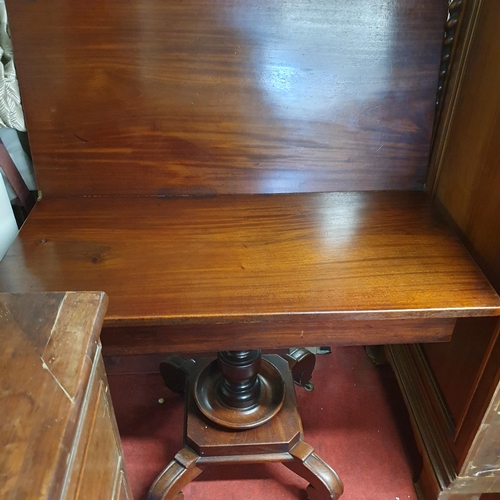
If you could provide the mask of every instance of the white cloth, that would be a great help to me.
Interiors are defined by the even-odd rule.
[[[7,18],[7,14],[4,0],[0,0],[0,104],[0,127],[7,127],[22,131],[26,131],[24,117],[21,105],[21,100],[20,95],[13,58],[13,52],[11,40],[8,31]]]
[[[7,192],[3,183],[0,178],[0,260],[1,260],[18,233],[18,229]]]

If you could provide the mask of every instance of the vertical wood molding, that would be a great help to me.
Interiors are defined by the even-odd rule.
[[[448,141],[448,135],[463,77],[466,69],[469,51],[477,25],[478,16],[483,0],[459,0],[449,2],[449,15],[446,23],[438,88],[437,95],[436,110],[431,153],[426,185],[426,190],[434,197],[436,193],[443,157]]]
[[[463,0],[448,0],[448,14],[445,26],[444,40],[441,55],[441,61],[437,93],[436,102],[436,106],[438,111],[440,110],[441,99],[446,89],[448,80],[447,78],[452,54],[456,45],[456,33],[461,17],[460,15],[462,10]],[[438,112],[435,117],[439,117]]]
[[[452,419],[421,346],[417,345],[392,345],[385,348],[387,358],[395,373],[408,409],[417,444],[423,459],[423,469],[415,486],[420,500],[457,500],[481,495],[483,493],[498,492],[498,471],[500,464],[497,449],[500,430],[500,369],[494,359],[498,359],[498,355],[491,355],[486,369],[495,372],[481,379],[480,384],[493,378],[495,383],[483,388],[488,394],[479,394],[482,390],[476,391],[475,397],[482,405],[483,411],[468,412],[468,417],[475,419],[473,433],[469,427],[466,432],[469,443],[462,457],[457,451],[456,437],[465,433],[463,429],[455,429]],[[500,350],[500,344],[496,341],[495,350]]]
[[[448,81],[444,83],[442,100],[436,119],[435,132],[427,186],[438,208],[457,230],[469,251],[497,291],[500,290],[500,268],[498,258],[500,239],[499,198],[500,168],[500,100],[498,92],[500,43],[497,35],[500,3],[480,0],[463,0],[461,16],[456,26],[455,48],[451,51]],[[451,343],[441,346],[427,345],[424,349],[430,367],[455,419],[456,429],[447,449],[454,453],[456,478],[443,488],[436,478],[441,473],[438,466],[423,446],[424,467],[419,482],[425,500],[453,500],[461,498],[478,498],[483,493],[500,492],[500,464],[497,451],[500,428],[498,422],[498,386],[500,379],[500,324],[497,318],[458,322]],[[416,428],[417,440],[427,440],[420,429]],[[402,385],[418,385],[421,381],[405,380]],[[395,370],[402,369],[395,363]],[[403,372],[402,377],[407,378],[407,373]]]
[[[500,292],[500,269],[498,255],[500,244],[500,200],[498,193],[500,186],[500,98],[498,92],[498,85],[500,81],[500,40],[497,35],[500,3],[477,0],[465,5],[463,26],[468,25],[466,41],[461,40],[463,51],[459,82],[452,96],[454,103],[447,116],[443,116],[442,123],[449,122],[440,144],[439,177],[434,187],[436,205],[440,206],[457,230],[471,254],[495,288]],[[425,350],[436,377],[440,382],[462,376],[462,384],[456,384],[454,391],[450,385],[441,387],[450,405],[457,422],[455,445],[458,461],[463,461],[475,435],[490,398],[495,379],[495,371],[490,366],[499,366],[500,354],[497,321],[492,321],[484,329],[480,322],[471,321],[461,333],[461,340],[454,334],[451,344],[445,349],[429,345]],[[466,372],[454,369],[466,363]],[[455,403],[458,399],[462,400],[460,409]]]
[[[447,488],[456,478],[456,463],[451,444],[454,432],[454,427],[444,401],[438,390],[430,368],[426,363],[426,359],[419,345],[393,345],[385,347],[387,358],[395,373],[408,409],[417,443],[424,460],[425,481],[420,481],[419,487],[423,492],[425,498],[436,498],[434,494]]]

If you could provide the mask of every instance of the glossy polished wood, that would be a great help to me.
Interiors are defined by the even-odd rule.
[[[490,316],[500,313],[500,300],[463,247],[443,222],[434,216],[427,196],[418,192],[368,192],[362,193],[311,194],[260,196],[222,196],[210,198],[143,199],[97,198],[41,200],[20,235],[0,264],[0,290],[20,291],[72,289],[104,289],[111,301],[105,323],[109,326],[244,323],[314,320],[370,320],[424,318],[453,318],[463,316]]]
[[[497,85],[500,81],[500,66],[496,63],[500,58],[500,42],[494,34],[498,28],[500,13],[500,3],[489,3],[481,6],[466,66],[445,140],[445,150],[439,166],[439,174],[435,191],[435,196],[467,239],[492,283],[496,288],[500,290],[500,268],[498,264],[500,241],[500,198],[498,194],[500,183],[500,96]]]
[[[497,453],[488,447],[498,443],[498,438],[487,437],[481,426],[489,420],[488,407],[496,406],[495,394],[500,376],[500,323],[498,318],[466,318],[458,320],[450,342],[419,346],[391,347],[398,375],[409,403],[410,413],[416,419],[415,434],[423,455],[423,470],[417,482],[426,500],[448,500],[452,498],[498,498],[500,491],[500,479]],[[496,290],[500,291],[500,97],[498,90],[500,79],[500,40],[498,36],[500,3],[480,0],[464,0],[462,4],[462,15],[455,34],[455,53],[452,57],[450,80],[437,130],[428,184],[437,201],[448,215],[448,220],[457,229],[470,252]]]
[[[216,460],[208,457],[219,457],[219,462],[223,456],[267,454],[272,451],[283,453],[288,452],[299,440],[302,436],[302,425],[296,402],[294,385],[288,363],[278,355],[272,354],[263,356],[263,361],[276,369],[284,389],[284,399],[281,410],[271,419],[258,426],[242,430],[237,428],[224,428],[212,423],[207,427],[208,420],[201,411],[194,395],[195,391],[196,379],[200,373],[204,372],[213,360],[209,358],[198,359],[189,376],[189,386],[186,396],[186,403],[187,407],[185,444],[189,446],[209,463]],[[275,433],[276,420],[282,421],[279,426],[281,432]],[[232,412],[234,416],[238,412]]]
[[[222,193],[258,193],[421,188],[425,182],[447,0],[348,0],[340,1],[194,0],[117,0],[109,1],[39,0],[35,2],[9,0],[8,9],[18,72],[38,182],[45,196],[130,194],[135,195]]]
[[[249,409],[255,406],[261,398],[261,382],[258,375],[261,373],[261,350],[249,350],[247,351],[222,351],[218,352],[218,367],[217,371],[221,374],[220,383],[217,384],[217,398],[227,406],[233,409],[238,408],[242,410]]]
[[[307,391],[311,391],[313,387],[311,380],[316,361],[316,357],[310,350],[303,348],[296,348],[285,354],[283,357],[288,362],[292,375],[295,384],[301,387],[305,387]]]
[[[287,362],[278,355],[265,355],[262,362],[275,367],[285,388],[283,407],[272,419],[255,428],[240,430],[224,429],[205,418],[193,396],[197,379],[213,361],[209,358],[201,359],[190,365],[189,379],[186,404],[184,446],[153,484],[149,492],[148,500],[183,500],[183,496],[181,490],[209,465],[281,462],[291,470],[309,482],[307,490],[309,500],[336,500],[342,495],[343,485],[335,471],[315,454],[313,448],[303,441],[302,424],[297,408],[292,376]]]
[[[460,78],[460,86],[454,100],[455,104],[443,142],[443,149],[435,191],[436,199],[446,211],[467,244],[472,254],[496,290],[500,291],[500,98],[498,90],[500,79],[500,40],[497,35],[500,16],[500,4],[496,2],[473,2],[469,8],[475,7],[472,18],[473,36],[469,36],[467,47],[467,59]],[[490,381],[485,386],[491,388],[496,386],[495,368],[488,370],[488,365],[500,366],[498,323],[493,320],[474,321],[466,320],[458,324],[452,342],[445,347],[428,346],[424,348],[438,380],[445,394],[457,426],[454,442],[460,464],[465,459],[471,438],[478,424],[478,415],[482,414],[489,390],[483,386],[486,374],[490,371]],[[457,375],[461,377],[461,385],[456,384]]]
[[[117,356],[138,354],[171,353],[212,352],[222,349],[234,350],[251,348],[257,346],[267,349],[284,349],[298,345],[318,346],[327,345],[371,345],[419,342],[444,342],[450,340],[456,322],[455,318],[425,318],[394,320],[342,320],[319,314],[313,317],[290,315],[289,320],[257,322],[249,323],[245,322],[221,324],[186,325],[180,324],[130,327],[126,326],[104,327],[102,333],[103,351],[106,356]]]

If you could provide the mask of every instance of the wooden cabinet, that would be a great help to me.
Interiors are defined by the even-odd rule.
[[[426,189],[457,229],[494,286],[500,291],[500,164],[500,92],[499,2],[482,0],[317,1],[254,1],[176,2],[129,0],[87,3],[68,0],[9,2],[9,16],[34,162],[43,196],[0,266],[0,291],[103,289],[112,297],[103,338],[109,354],[289,347],[294,345],[369,344],[447,340],[458,316],[452,343],[422,347],[394,347],[390,354],[413,417],[425,464],[419,485],[429,500],[459,494],[458,477],[473,476],[476,485],[496,475],[482,464],[481,426],[493,427],[488,413],[499,378],[499,324],[494,318],[462,318],[498,314],[498,299],[461,246],[454,243],[426,195],[401,191],[423,189],[430,150],[432,159]],[[85,393],[89,381],[82,371],[69,390],[40,371],[57,395],[63,387],[70,397],[59,399],[72,416],[58,438],[43,436],[47,443],[62,442],[63,459],[53,450],[54,467],[69,462],[82,476],[72,477],[65,467],[54,482],[85,497],[125,493],[118,440],[114,440],[111,410],[96,350],[89,353],[99,385]],[[451,78],[442,80],[438,126],[432,133],[439,65]],[[43,343],[46,367],[54,349]],[[448,33],[440,63],[444,22]],[[106,459],[98,448],[105,445],[110,454]],[[15,442],[32,439],[19,434]]]
[[[424,460],[424,468],[417,483],[425,500],[478,499],[482,493],[500,492],[500,455],[498,451],[500,440],[499,395],[500,373],[500,324],[496,318],[459,319],[450,343],[390,347],[390,355],[410,410],[416,435]],[[428,188],[496,290],[500,291],[500,92],[500,40],[497,33],[500,16],[500,2],[462,1],[462,14],[458,25],[447,90],[442,103],[442,112],[437,126]]]
[[[93,377],[86,397],[88,406],[85,413],[81,417],[82,430],[80,440],[75,444],[73,465],[70,473],[66,498],[80,500],[99,498],[125,499],[132,499],[126,480],[121,444],[115,421],[112,403],[110,399],[102,357],[99,354],[99,358],[95,361]]]
[[[124,467],[123,456],[102,359],[99,337],[107,300],[103,293],[70,293],[0,294],[0,406],[2,413],[0,424],[0,444],[3,450],[0,459],[0,498],[5,499],[132,499]]]

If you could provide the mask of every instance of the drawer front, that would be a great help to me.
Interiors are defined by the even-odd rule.
[[[69,500],[108,499],[116,498],[116,494],[123,495],[117,498],[127,498],[129,489],[123,468],[123,455],[109,392],[106,375],[100,353],[96,357],[89,387],[83,407],[79,429],[75,442],[71,465],[68,472],[64,498]]]

